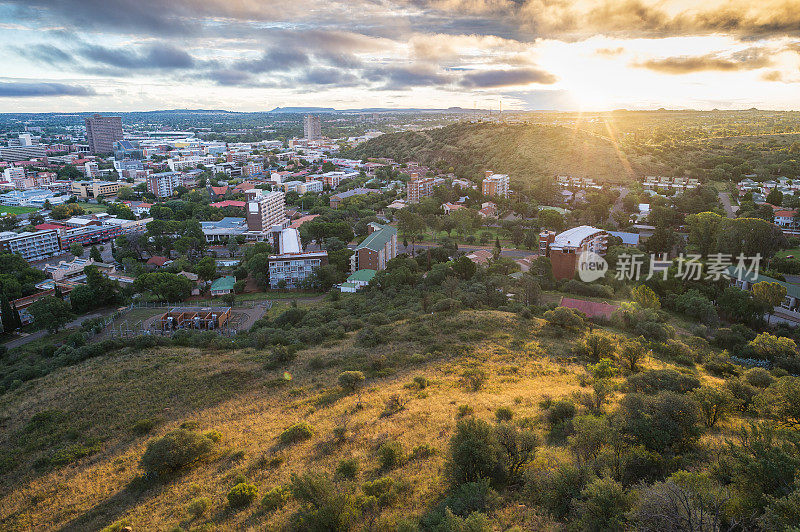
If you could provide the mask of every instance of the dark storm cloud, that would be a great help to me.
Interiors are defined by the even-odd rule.
[[[276,48],[264,52],[258,59],[252,60],[246,60],[235,63],[234,68],[238,70],[248,71],[254,73],[261,73],[277,71],[283,71],[291,68],[305,65],[309,63],[309,57],[304,51],[289,49]]]
[[[762,68],[770,65],[770,60],[765,53],[755,50],[747,50],[726,58],[711,54],[700,56],[688,56],[672,57],[661,59],[653,59],[632,64],[632,66],[643,68],[663,73],[676,75],[707,71],[730,72]]]
[[[90,87],[77,86],[60,83],[34,82],[0,82],[0,97],[18,98],[33,97],[83,96],[92,96],[97,93]]]
[[[535,83],[542,84],[551,84],[556,82],[557,78],[553,75],[547,72],[534,68],[522,68],[524,69],[496,70],[468,73],[458,82],[462,87],[469,88],[492,88],[519,85],[526,85]]]

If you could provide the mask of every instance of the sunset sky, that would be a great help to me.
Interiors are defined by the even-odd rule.
[[[0,112],[47,111],[115,111],[193,108],[262,111],[278,106],[373,107],[471,107],[514,109],[604,110],[619,108],[730,108],[800,109],[800,0],[348,0],[266,0],[0,0]]]

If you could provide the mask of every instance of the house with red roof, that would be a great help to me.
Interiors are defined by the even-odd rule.
[[[591,318],[600,318],[609,320],[614,312],[620,307],[603,302],[597,302],[572,298],[562,297],[560,306],[576,310]]]
[[[229,187],[226,185],[227,186],[213,187],[215,186],[210,187],[213,195],[217,197],[222,197],[226,195],[228,191]]]
[[[228,207],[232,207],[244,209],[247,203],[243,201],[229,200],[225,200],[223,201],[209,204],[212,207],[219,208]]]
[[[161,268],[173,262],[173,261],[163,256],[153,256],[145,263],[149,266],[152,266],[156,268]]]

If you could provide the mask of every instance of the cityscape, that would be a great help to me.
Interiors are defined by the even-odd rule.
[[[550,1],[222,2],[218,0],[66,2],[0,0],[0,39],[6,56],[0,77],[0,531],[246,530],[448,532],[535,531],[795,531],[800,521],[800,82],[799,6],[794,0],[685,2]]]

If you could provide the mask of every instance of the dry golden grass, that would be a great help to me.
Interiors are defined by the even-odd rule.
[[[367,351],[353,345],[353,336],[332,345],[302,351],[289,366],[275,370],[264,369],[264,353],[254,350],[212,351],[184,348],[161,348],[145,352],[110,355],[65,368],[0,397],[0,411],[5,412],[0,447],[4,454],[22,445],[15,441],[35,412],[57,409],[67,414],[66,423],[101,443],[100,452],[59,468],[36,468],[35,462],[53,451],[50,445],[17,455],[13,472],[3,475],[0,496],[0,530],[95,530],[123,520],[135,530],[158,530],[207,524],[215,530],[284,529],[296,506],[292,501],[276,513],[267,513],[256,504],[238,512],[229,509],[225,496],[240,474],[259,487],[259,499],[270,488],[287,483],[292,472],[333,472],[341,459],[357,458],[361,465],[358,483],[384,475],[406,479],[414,489],[380,515],[381,520],[417,516],[430,509],[445,490],[444,469],[446,449],[460,405],[470,405],[478,418],[493,419],[497,407],[510,406],[516,419],[540,416],[539,401],[545,396],[559,398],[580,390],[580,377],[586,372],[572,355],[574,338],[559,338],[541,333],[541,321],[519,321],[514,315],[490,311],[471,311],[448,317],[435,317],[443,335],[421,342],[409,335],[420,322],[396,324],[393,342]],[[138,464],[148,442],[187,421],[196,421],[202,430],[217,429],[224,435],[213,456],[171,481],[142,490],[136,480],[143,474]],[[411,352],[420,353],[431,343],[462,347],[457,353],[413,356],[386,376],[367,378],[360,409],[357,396],[343,394],[335,381],[339,373],[369,356],[394,360]],[[440,451],[431,458],[409,462],[396,471],[380,472],[375,451],[382,441],[400,441],[406,452],[423,443]],[[508,507],[497,514],[498,523],[525,523],[532,528],[547,527],[547,521],[525,507]],[[284,448],[277,444],[278,434],[297,421],[305,421],[315,429],[313,438]],[[459,381],[464,370],[478,365],[491,375],[483,389],[471,393]],[[208,497],[212,507],[199,519],[191,520],[186,507],[197,497]],[[386,400],[395,393],[406,401],[404,410],[389,416],[381,416]],[[142,436],[131,430],[138,419],[161,419],[152,433]],[[564,449],[544,449],[538,460],[564,459]],[[348,433],[346,442],[335,442],[334,429],[344,424]],[[409,386],[415,376],[426,376],[430,383],[425,389]],[[664,362],[648,358],[645,367],[664,367]],[[320,361],[339,361],[318,370]]]

